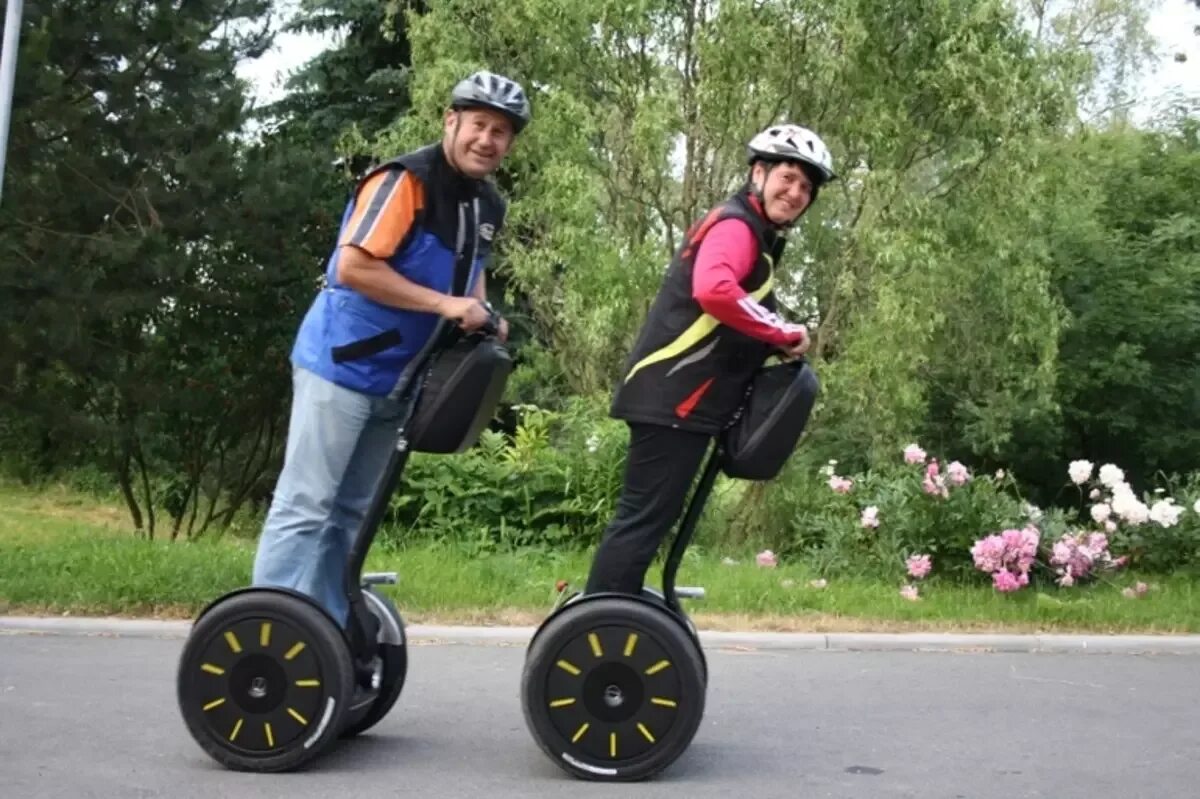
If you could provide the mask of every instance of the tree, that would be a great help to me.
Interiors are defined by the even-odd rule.
[[[259,196],[246,198],[239,170],[246,89],[235,77],[236,60],[260,54],[269,39],[268,3],[257,0],[204,0],[182,4],[39,2],[25,16],[12,130],[11,155],[0,229],[0,312],[8,345],[0,356],[0,373],[7,377],[0,399],[5,417],[24,420],[25,439],[5,446],[35,445],[44,455],[42,464],[99,463],[115,477],[138,528],[154,534],[156,509],[166,506],[179,528],[186,510],[194,507],[202,474],[210,477],[214,494],[245,492],[208,473],[213,455],[239,447],[247,430],[228,421],[279,415],[284,382],[261,379],[262,352],[252,350],[253,301],[267,299],[260,285],[280,280],[278,266],[310,266],[288,254],[299,242],[297,223],[322,210],[309,205],[289,226],[251,229],[237,214],[254,209],[270,186],[298,205],[304,194],[287,195],[295,169],[253,173]],[[256,236],[278,246],[251,262],[241,241]],[[211,326],[231,304],[248,299],[219,334]],[[241,280],[256,283],[253,296],[233,295]]]

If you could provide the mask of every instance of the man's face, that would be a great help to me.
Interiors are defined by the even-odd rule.
[[[768,170],[768,165],[760,163],[755,165],[752,174],[753,183],[759,187],[763,195],[766,215],[775,224],[783,225],[793,222],[807,207],[811,201],[813,188],[812,183],[802,168],[793,163],[784,162],[776,165]]]
[[[449,110],[445,115],[443,145],[451,161],[463,174],[476,179],[485,177],[496,169],[510,149],[514,138],[514,128],[509,119],[501,113],[485,109],[466,109],[461,111]]]

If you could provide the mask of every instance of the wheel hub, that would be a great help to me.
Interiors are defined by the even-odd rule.
[[[251,654],[240,660],[233,668],[230,679],[231,692],[234,699],[242,709],[249,713],[260,714],[270,713],[279,705],[287,692],[286,677],[283,668],[270,656],[262,654]]]
[[[584,681],[582,695],[588,712],[597,718],[609,723],[621,723],[627,721],[640,709],[645,693],[643,682],[636,671],[626,664],[619,662],[605,662],[593,668]]]

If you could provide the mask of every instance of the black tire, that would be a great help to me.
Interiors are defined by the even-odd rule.
[[[399,699],[405,682],[407,670],[407,653],[405,644],[392,644],[380,643],[378,654],[382,661],[382,672],[379,691],[375,700],[365,715],[351,724],[342,732],[341,737],[346,738],[354,737],[373,727],[389,713]],[[404,639],[404,623],[393,603],[386,596],[377,593],[387,611],[399,628]]]
[[[633,781],[651,778],[672,764],[689,747],[703,717],[706,686],[701,651],[681,622],[666,611],[632,599],[602,598],[584,601],[566,609],[548,621],[528,652],[522,677],[521,696],[526,725],[542,750],[565,772],[581,779],[604,781]]]
[[[188,730],[202,749],[223,766],[236,771],[273,772],[295,770],[321,753],[338,735],[353,688],[353,667],[344,637],[329,616],[307,600],[281,592],[266,590],[240,593],[218,603],[196,623],[184,646],[177,673],[177,701]]]

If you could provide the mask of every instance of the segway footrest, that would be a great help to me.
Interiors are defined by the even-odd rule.
[[[679,598],[694,599],[705,599],[705,588],[697,586],[695,587],[675,587],[675,593]]]
[[[363,585],[382,585],[380,584],[395,585],[398,581],[398,576],[396,572],[379,572],[377,573],[366,573],[362,575],[362,581]]]

